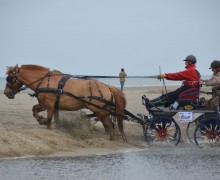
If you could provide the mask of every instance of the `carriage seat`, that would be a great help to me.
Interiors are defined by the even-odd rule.
[[[173,103],[175,104],[171,105],[171,109],[178,109],[183,108],[181,109],[189,110],[196,109],[197,105],[198,107],[199,101],[199,89],[197,88],[192,88],[187,90],[186,90],[181,93],[180,92],[178,99]]]
[[[199,97],[199,89],[197,88],[192,88],[187,90],[186,90],[179,94],[179,98],[177,99],[182,100],[192,100],[197,101]]]

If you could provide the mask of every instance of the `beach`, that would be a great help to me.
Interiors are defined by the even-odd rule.
[[[38,123],[32,114],[32,106],[37,103],[37,99],[29,96],[29,90],[23,91],[15,96],[15,99],[9,99],[4,95],[3,90],[0,90],[0,158],[11,157],[42,156],[76,156],[97,154],[110,153],[114,152],[149,148],[149,145],[145,141],[141,125],[137,123],[128,121],[124,121],[124,129],[128,142],[123,141],[120,135],[117,136],[117,140],[113,141],[109,141],[109,134],[106,134],[101,123],[97,123],[93,128],[89,121],[91,121],[85,115],[89,110],[83,110],[71,112],[64,111],[60,112],[60,122],[56,125],[52,120],[52,130],[47,130],[45,125],[39,125]],[[127,101],[127,105],[126,109],[135,115],[138,113],[148,114],[148,112],[142,104],[141,99],[142,95],[146,95],[150,100],[161,95],[161,87],[125,87],[124,91]],[[174,86],[167,87],[168,92],[178,88]],[[40,115],[46,116],[45,111]],[[210,88],[205,88],[205,90],[210,90]]]

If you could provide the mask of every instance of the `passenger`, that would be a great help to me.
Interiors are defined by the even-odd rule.
[[[176,89],[176,90],[163,95],[155,99],[149,101],[150,103],[148,106],[148,108],[154,107],[151,105],[158,106],[162,106],[168,107],[175,102],[178,98],[180,93],[191,88],[199,87],[199,84],[200,74],[196,69],[196,64],[197,60],[195,56],[193,55],[189,55],[182,61],[185,61],[185,65],[186,70],[174,73],[168,73],[162,74],[158,76],[158,79],[162,79],[164,78],[168,80],[182,80],[183,82],[180,88]]]
[[[206,109],[209,110],[216,110],[219,104],[219,96],[217,95],[217,91],[220,91],[220,61],[218,60],[214,60],[211,64],[209,69],[212,69],[213,73],[211,79],[207,80],[200,79],[200,84],[202,84],[208,86],[212,86],[212,92],[213,96],[209,100],[205,101]]]

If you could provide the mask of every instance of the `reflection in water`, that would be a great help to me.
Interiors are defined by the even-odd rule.
[[[135,180],[152,179],[219,179],[220,175],[220,149],[216,148],[205,148],[201,149],[197,148],[165,148],[159,147],[137,152],[115,154],[84,157],[65,157],[43,158],[6,159],[0,160],[0,177],[5,180],[10,179],[10,180],[17,179],[27,180],[36,179],[67,179],[104,180],[135,179]]]

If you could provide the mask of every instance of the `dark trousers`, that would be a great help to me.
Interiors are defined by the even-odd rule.
[[[184,85],[174,91],[170,92],[159,97],[160,99],[160,100],[165,107],[167,107],[174,103],[178,98],[180,93],[181,93],[186,90],[193,88],[195,87],[193,87]]]

